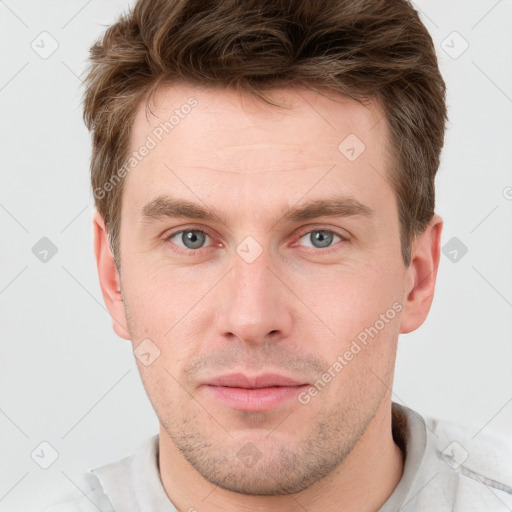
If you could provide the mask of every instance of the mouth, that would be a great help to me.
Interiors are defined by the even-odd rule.
[[[233,409],[249,411],[263,411],[272,409],[297,396],[300,391],[308,387],[308,383],[277,374],[267,374],[251,377],[239,373],[212,378],[203,384],[212,397]]]

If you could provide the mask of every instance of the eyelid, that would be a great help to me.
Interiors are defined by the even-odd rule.
[[[211,238],[212,238],[211,234],[206,230],[202,228],[188,227],[182,227],[171,231],[163,236],[164,240],[168,240],[172,238],[178,234],[189,231],[194,231],[203,233]]]

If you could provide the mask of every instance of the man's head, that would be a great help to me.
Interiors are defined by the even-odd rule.
[[[431,306],[439,257],[441,219],[434,212],[434,180],[443,139],[445,117],[444,88],[429,35],[408,3],[400,1],[282,2],[139,2],[132,13],[107,30],[102,42],[93,47],[93,65],[87,83],[85,117],[94,134],[92,181],[99,215],[95,216],[95,247],[101,286],[116,332],[133,343],[141,376],[162,428],[176,449],[205,479],[221,487],[244,494],[284,494],[301,491],[332,472],[352,454],[380,436],[388,412],[398,335],[420,327]],[[237,373],[252,377],[276,373],[303,384],[279,400],[262,396],[244,404],[247,393],[234,396],[214,379]]]

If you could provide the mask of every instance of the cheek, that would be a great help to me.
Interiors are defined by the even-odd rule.
[[[318,314],[335,334],[329,332],[323,344],[316,334],[317,346],[313,350],[322,350],[324,359],[330,364],[326,371],[332,376],[331,399],[337,401],[351,400],[350,396],[371,400],[382,395],[388,388],[395,359],[399,327],[400,312],[402,308],[397,291],[397,284],[394,279],[387,279],[367,273],[363,276],[355,275],[346,275],[325,285],[323,294],[309,295],[316,302]]]
[[[401,285],[403,281],[399,274],[388,267],[385,272],[375,266],[354,265],[351,267],[347,265],[336,268],[324,269],[309,275],[306,279],[302,278],[297,283],[298,294],[304,298],[308,306],[342,339],[353,336],[363,329],[372,325],[401,298]],[[389,316],[394,317],[394,308]]]
[[[133,345],[135,350],[149,339],[157,347],[153,350],[159,354],[149,369],[143,364],[139,364],[139,369],[143,378],[149,378],[148,385],[159,385],[163,382],[170,384],[175,383],[172,376],[180,380],[180,368],[198,352],[199,346],[205,339],[205,327],[212,324],[204,318],[204,303],[208,306],[210,315],[214,314],[215,302],[207,299],[212,280],[201,275],[191,267],[178,269],[144,263],[138,266],[134,265],[124,267],[126,271],[123,280],[123,291],[125,295],[125,307],[129,321]],[[159,375],[158,383],[153,374]]]
[[[125,271],[123,277],[123,290],[130,300],[131,309],[137,321],[151,324],[152,328],[168,329],[192,307],[194,303],[202,294],[206,293],[208,280],[202,275],[201,271],[194,271],[193,267],[179,268],[173,266],[163,265],[150,259],[144,260],[140,257],[140,261],[126,262]]]
[[[361,391],[366,388],[371,395],[371,388],[380,393],[383,382],[388,382],[390,370],[393,366],[399,329],[399,321],[402,308],[400,292],[400,279],[399,272],[384,271],[368,266],[363,273],[354,268],[350,273],[345,269],[337,273],[331,272],[327,275],[318,275],[303,286],[301,294],[308,298],[308,304],[330,329],[322,329],[323,335],[319,337],[319,332],[310,332],[310,337],[317,340],[315,350],[321,350],[333,373],[337,376],[333,389],[361,387]],[[307,322],[302,326],[308,331]]]

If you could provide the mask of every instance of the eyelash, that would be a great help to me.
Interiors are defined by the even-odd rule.
[[[308,252],[313,251],[315,252],[320,251],[324,254],[329,254],[337,250],[336,244],[339,243],[348,242],[348,238],[333,230],[319,228],[314,228],[307,231],[300,232],[292,246],[296,245],[300,239],[307,235],[316,231],[320,231],[338,236],[341,240],[338,242],[333,242],[332,245],[325,248],[303,247]],[[174,237],[179,234],[189,231],[200,233],[212,238],[207,232],[201,229],[187,228],[175,231],[165,236],[164,241],[165,243],[169,242]],[[201,249],[208,249],[208,247],[203,247],[196,249],[190,249],[177,246],[173,244],[176,248],[175,251],[186,256],[193,256],[198,254]]]

